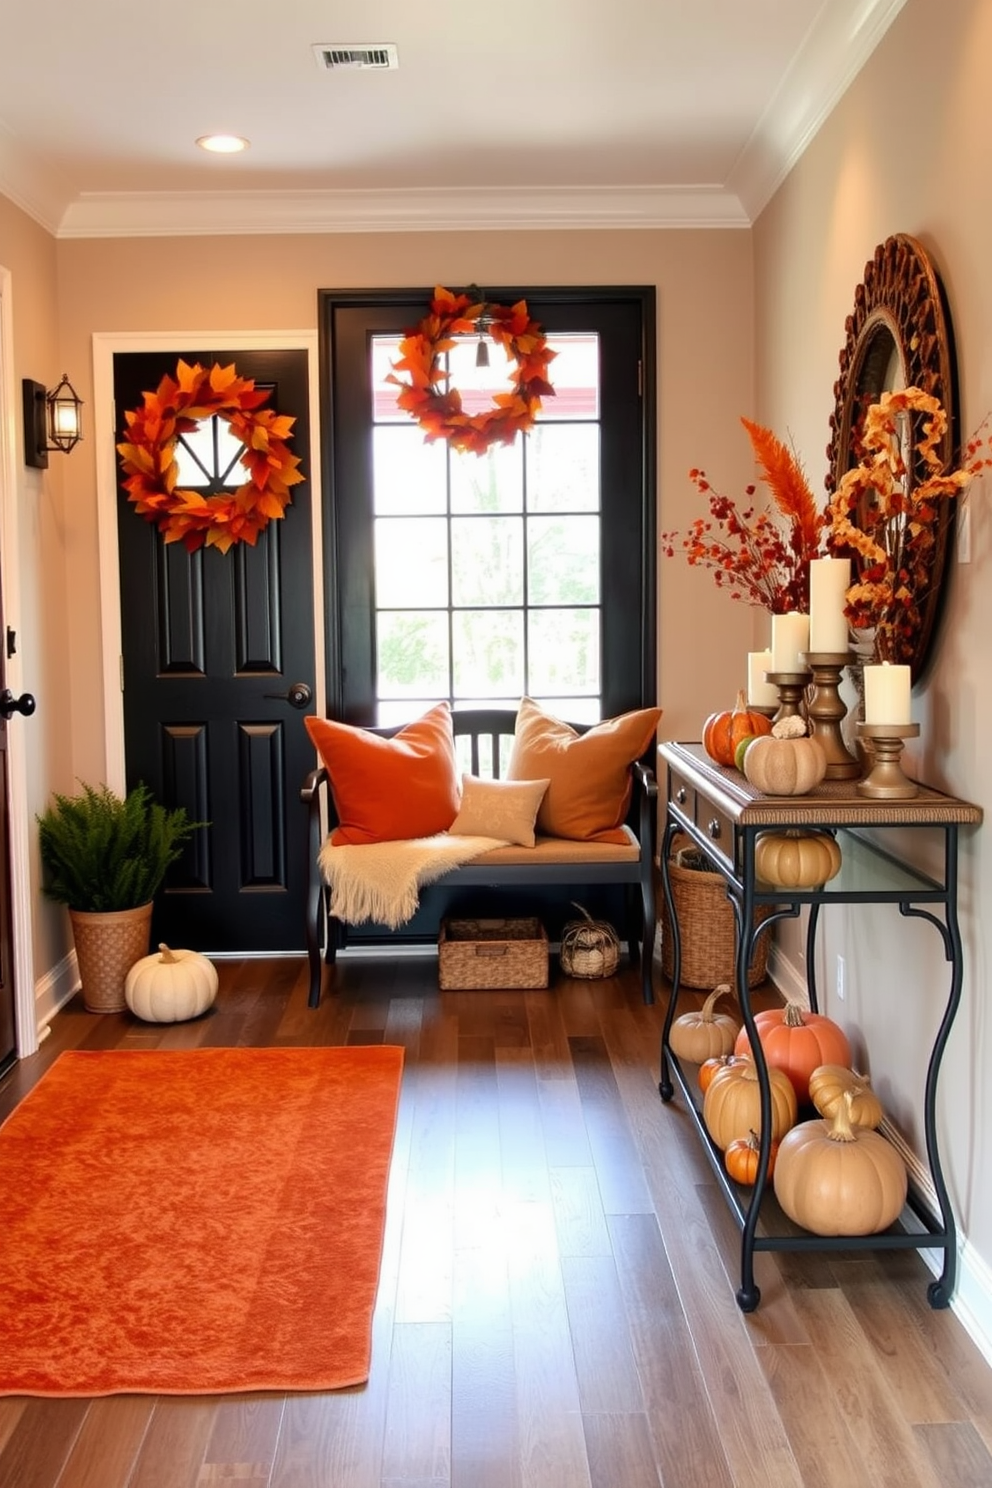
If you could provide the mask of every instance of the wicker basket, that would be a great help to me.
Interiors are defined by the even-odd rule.
[[[125,981],[130,968],[148,953],[153,905],[149,903],[134,909],[101,913],[69,911],[84,1004],[88,1011],[99,1013],[119,1012],[126,1008]]]
[[[594,919],[582,905],[572,901],[584,918],[578,921],[568,921],[563,928],[560,946],[560,964],[564,974],[581,979],[598,979],[608,977],[615,972],[619,962],[620,948],[619,937],[611,925],[604,921]]]
[[[541,922],[535,918],[523,919],[496,919],[442,920],[438,946],[439,987],[443,990],[533,989],[548,987],[548,937]]]
[[[726,895],[726,881],[719,872],[683,866],[679,859],[682,851],[696,851],[689,837],[675,836],[669,861],[669,878],[679,926],[681,943],[680,984],[688,987],[711,989],[719,983],[735,985],[736,929],[733,909]],[[667,980],[672,981],[674,970],[674,951],[667,906],[663,892],[659,890],[662,933],[662,971]],[[748,976],[748,986],[754,988],[767,979],[768,936],[766,932],[758,941]],[[771,912],[770,906],[761,906],[755,913],[755,925]]]

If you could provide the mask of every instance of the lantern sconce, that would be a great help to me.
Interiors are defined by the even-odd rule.
[[[64,373],[60,383],[53,389],[46,392],[43,384],[27,379],[22,382],[23,400],[25,465],[36,468],[47,468],[49,451],[69,453],[82,438],[81,417],[82,402]]]

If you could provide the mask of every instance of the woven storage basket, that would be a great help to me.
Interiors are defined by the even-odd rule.
[[[608,977],[614,973],[619,962],[620,942],[616,932],[607,922],[594,919],[581,905],[572,900],[574,906],[585,917],[581,920],[567,922],[562,931],[560,947],[560,964],[564,974],[581,979],[596,979]]]
[[[682,849],[696,851],[689,837],[675,836],[669,861],[669,877],[681,938],[681,984],[688,987],[711,989],[719,983],[736,985],[735,962],[736,929],[733,909],[726,895],[726,881],[720,873],[682,866],[678,860]],[[660,890],[662,937],[662,972],[670,982],[674,971],[674,955],[670,923],[664,893]],[[748,985],[753,988],[765,981],[767,975],[768,933],[759,939],[748,975]],[[762,906],[754,913],[756,925],[771,912],[770,907]]]
[[[123,1011],[126,1007],[125,980],[130,968],[148,953],[153,905],[149,903],[134,909],[101,913],[69,911],[84,1004],[88,1011],[102,1013]]]
[[[498,919],[442,920],[438,946],[439,987],[443,990],[528,989],[548,987],[548,938],[543,926],[536,918],[522,919]]]

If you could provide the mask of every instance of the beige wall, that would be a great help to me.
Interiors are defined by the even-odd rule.
[[[874,247],[893,232],[909,232],[929,248],[946,286],[957,344],[963,433],[971,431],[992,408],[992,184],[988,172],[992,122],[988,113],[987,60],[992,54],[992,7],[984,0],[953,0],[939,5],[910,0],[890,32],[756,225],[756,365],[759,417],[779,430],[791,430],[813,476],[821,478],[845,318]],[[948,972],[935,931],[888,908],[852,910],[826,915],[819,977],[831,1012],[847,1025],[886,1105],[919,1153],[923,1148],[919,1100],[930,1042],[947,995]],[[934,665],[914,695],[914,718],[923,726],[913,760],[927,782],[987,806],[992,776],[983,734],[992,717],[989,662],[992,631],[992,484],[987,476],[972,492],[972,562],[953,567]],[[992,1039],[987,1008],[987,978],[992,952],[992,881],[987,828],[963,833],[961,901],[966,967],[963,1003],[950,1042],[939,1094],[938,1127],[953,1199],[974,1256],[992,1266],[992,1112],[988,1093]],[[845,955],[849,993],[843,1005],[833,997],[837,953]],[[797,934],[786,944],[792,964],[800,963]],[[924,846],[915,838],[909,849],[922,856]]]
[[[22,753],[32,848],[34,814],[43,808],[53,781],[63,788],[72,784],[73,758],[69,701],[69,625],[66,601],[66,563],[63,464],[57,455],[46,472],[24,467],[20,382],[25,376],[53,387],[61,375],[56,243],[46,232],[4,198],[0,196],[0,266],[10,274],[10,305],[3,307],[13,352],[13,384],[3,389],[4,411],[14,432],[14,487],[1,493],[16,533],[16,554],[3,553],[5,623],[17,632],[18,654],[9,671],[11,685],[34,692],[39,710],[30,720],[15,719],[9,728],[10,751]],[[37,854],[33,851],[29,863],[14,865],[17,872],[30,875],[35,968],[43,976],[65,953],[64,912],[41,897]]]

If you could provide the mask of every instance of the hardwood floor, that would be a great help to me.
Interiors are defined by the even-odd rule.
[[[40,1052],[0,1082],[0,1117],[4,1117],[64,1049],[392,1042],[407,1054],[392,1174],[370,1380],[365,1387],[324,1396],[118,1397],[90,1400],[0,1399],[0,1483],[6,1488],[504,1488],[898,1488],[974,1488],[992,1485],[992,1373],[951,1312],[932,1312],[924,1294],[929,1275],[916,1252],[758,1255],[761,1308],[745,1317],[734,1303],[740,1241],[679,1099],[663,1107],[657,1092],[659,1034],[664,1006],[642,1007],[637,975],[626,969],[604,982],[557,981],[548,992],[438,993],[433,959],[341,962],[317,1012],[307,1008],[302,960],[221,962],[218,1004],[204,1019],[170,1027],[141,1024],[129,1014],[93,1016],[75,1002],[59,1014]]]

